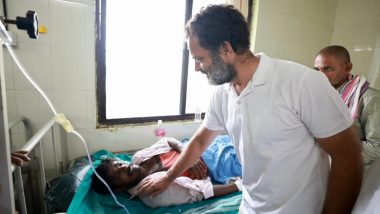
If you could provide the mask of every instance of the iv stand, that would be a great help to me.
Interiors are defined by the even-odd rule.
[[[9,138],[8,116],[6,98],[6,89],[5,82],[4,65],[3,50],[1,47],[0,54],[0,209],[1,213],[7,213],[14,214],[15,210],[14,189],[12,175],[11,154]],[[10,20],[4,20],[0,21],[0,44],[6,43],[7,44],[12,44],[12,39],[9,35],[2,21],[11,24],[16,24],[18,29],[26,30],[30,38],[37,39],[38,35],[38,23],[37,14],[33,11],[28,11],[25,18],[21,17],[17,17],[16,21]]]
[[[0,51],[0,108],[0,209],[2,213],[15,213],[15,205],[13,185],[11,163],[10,154],[11,156],[10,147],[8,127],[8,116],[6,98],[5,76],[4,73],[4,67],[3,48]],[[5,29],[4,25],[0,22],[0,41],[2,45],[2,43],[11,41],[11,40]]]

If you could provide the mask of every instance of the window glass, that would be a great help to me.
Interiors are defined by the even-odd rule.
[[[107,2],[107,12],[106,25],[107,29],[106,50],[106,66],[107,70],[106,81],[106,117],[110,119],[115,118],[141,117],[165,115],[175,115],[179,113],[179,103],[182,62],[183,33],[185,6],[185,1],[161,1],[143,0],[135,1],[113,0]]]
[[[194,69],[195,64],[194,60],[190,54],[189,58],[189,62],[187,92],[186,113],[193,113],[197,107],[203,112],[206,111],[211,97],[213,93],[217,86],[213,86],[208,83],[207,77],[199,72],[195,72],[195,67]],[[200,0],[194,0],[193,5],[192,14],[195,14],[199,12],[201,8],[206,6],[209,4],[223,4],[225,0],[212,0],[208,1]]]
[[[105,120],[136,118],[149,118],[171,116],[180,116],[181,86],[182,75],[187,75],[187,91],[181,96],[186,97],[185,114],[191,114],[198,108],[205,113],[212,93],[216,87],[209,85],[206,76],[194,71],[194,60],[189,55],[188,73],[182,71],[183,50],[186,46],[184,42],[184,31],[186,4],[186,0],[174,1],[165,1],[143,0],[136,1],[116,0],[109,1],[99,0],[106,3],[106,23],[100,27],[106,28],[105,55],[105,63],[106,73],[104,78],[97,81],[105,81],[105,99],[98,100],[98,102],[105,102],[105,113]],[[192,14],[197,13],[201,8],[210,4],[222,4],[225,0],[193,0]]]

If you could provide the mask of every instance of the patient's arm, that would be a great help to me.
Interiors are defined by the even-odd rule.
[[[213,198],[216,197],[222,196],[235,192],[239,191],[239,190],[236,184],[232,182],[231,183],[219,185],[213,185],[214,194]]]
[[[180,153],[183,151],[184,147],[184,146],[180,141],[170,138],[168,138],[168,143],[171,148],[176,151]]]
[[[208,171],[207,166],[202,159],[201,157],[198,162],[196,164],[189,168],[190,178],[193,179],[203,179],[207,177],[208,175]]]

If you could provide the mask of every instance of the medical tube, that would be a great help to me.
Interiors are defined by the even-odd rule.
[[[40,87],[26,71],[24,67],[19,60],[14,52],[12,46],[11,48],[10,44],[5,43],[6,46],[10,54],[19,68],[23,74],[29,81],[37,90],[43,97],[46,101],[55,115],[57,115],[57,112],[54,107],[52,103],[47,96]]]
[[[21,71],[22,73],[27,79],[37,90],[43,97],[45,99],[55,116],[55,121],[61,125],[62,125],[65,130],[69,133],[72,133],[76,135],[81,140],[84,145],[87,155],[90,164],[93,171],[100,180],[105,184],[107,188],[110,192],[116,204],[123,208],[127,214],[129,214],[129,213],[126,207],[118,201],[112,190],[110,188],[106,181],[97,173],[93,165],[86,142],[79,132],[75,131],[70,122],[67,120],[63,114],[58,114],[52,103],[48,97],[40,87],[27,72],[26,70],[15,54],[12,47],[8,43],[4,43],[13,59]]]
[[[93,165],[93,163],[90,156],[87,145],[86,146],[84,138],[81,135],[81,134],[74,130],[73,129],[72,133],[78,136],[84,144],[86,151],[89,162],[91,167],[93,171],[96,175],[106,186],[114,200],[116,204],[123,208],[127,214],[129,214],[129,212],[125,206],[119,202],[111,189],[105,180],[98,174]]]

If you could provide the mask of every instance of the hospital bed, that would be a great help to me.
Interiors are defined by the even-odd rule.
[[[74,160],[70,163],[67,173],[50,181],[45,196],[50,213],[57,212],[78,213],[125,213],[127,212],[117,205],[111,195],[100,195],[96,193],[90,188],[91,182],[91,176],[93,172],[86,157],[82,157]],[[175,206],[158,208],[150,208],[143,203],[140,199],[136,198],[130,199],[129,193],[116,194],[118,200],[121,204],[125,205],[129,213],[139,213],[143,212],[150,213],[237,213],[241,200],[241,193],[237,192],[229,195],[212,199],[204,200],[200,202]],[[212,157],[215,161],[219,160],[223,162],[221,168],[227,168],[225,164],[235,163],[235,160],[228,158],[231,163],[227,163],[225,154],[230,157],[236,154],[230,155],[235,151],[226,146],[229,143],[221,140],[227,140],[222,136],[209,147],[209,152],[205,152],[203,156],[205,161],[209,161],[210,155],[215,155],[215,153],[224,153],[216,158]],[[109,157],[117,157],[123,160],[130,161],[134,152],[128,152],[112,153],[106,150],[101,150],[91,155],[95,167],[100,163],[102,158]],[[223,181],[224,176],[213,176],[214,182]],[[216,146],[223,144],[223,152],[215,148]],[[240,165],[233,168],[239,169]],[[236,174],[235,171],[230,173]]]
[[[50,180],[45,184],[48,179],[45,175],[43,164],[43,159],[40,144],[43,138],[50,138],[49,143],[53,140],[53,145],[57,144],[54,139],[59,138],[57,134],[58,129],[54,130],[54,121],[50,120],[28,140],[22,149],[30,151],[36,150],[39,172],[39,182],[38,187],[40,188],[38,195],[42,193],[45,204],[36,205],[41,208],[41,213],[54,213],[58,212],[77,213],[110,213],[115,214],[122,213],[126,213],[122,208],[115,204],[113,198],[109,195],[99,195],[90,189],[92,171],[86,156],[70,161],[69,166],[62,174]],[[118,200],[127,207],[129,213],[237,213],[242,197],[241,193],[237,192],[229,195],[213,199],[204,200],[200,202],[176,206],[166,207],[155,209],[147,207],[142,201],[137,198],[129,200],[129,196],[127,193],[117,194]],[[365,213],[372,214],[380,213],[380,209],[378,202],[380,199],[380,159],[373,163],[367,172],[362,187],[361,191],[353,212],[354,214]],[[99,164],[102,157],[118,157],[124,160],[130,161],[133,152],[123,152],[115,154],[105,150],[101,150],[91,155],[95,166]],[[21,207],[21,213],[26,213],[25,199],[23,194],[22,183],[22,174],[19,167],[11,167],[15,174],[16,187],[18,200],[24,203]],[[55,162],[57,172],[62,170],[62,161],[55,157],[56,163]],[[20,122],[27,123],[26,119],[21,119]],[[13,127],[12,122],[10,127]],[[67,154],[67,151],[62,152]],[[63,154],[62,157],[67,157]]]
[[[237,192],[229,195],[209,200],[205,200],[200,202],[156,209],[150,208],[146,206],[138,199],[128,200],[129,196],[127,193],[119,194],[118,198],[120,202],[127,206],[129,213],[238,213],[238,209],[242,198],[241,192]],[[98,195],[90,189],[90,179],[92,173],[87,173],[82,182],[69,208],[68,213],[125,213],[125,211],[115,205],[111,196]],[[352,213],[355,214],[376,214],[380,213],[380,159],[379,159],[373,163],[367,172],[358,198]],[[130,154],[117,154],[115,155],[107,151],[103,150],[93,154],[94,162],[99,162],[100,158],[104,156],[112,157],[116,156],[124,160],[130,161],[131,157]]]
[[[13,137],[13,129],[21,124],[25,125],[27,142],[20,149],[30,151],[31,161],[24,167],[28,169],[26,172],[20,167],[11,166],[15,177],[15,190],[17,210],[21,213],[56,213],[60,212],[75,213],[126,213],[122,208],[116,205],[112,197],[97,194],[90,189],[92,171],[87,156],[79,157],[67,163],[67,143],[65,138],[66,134],[61,128],[54,124],[54,119],[50,120],[31,136],[32,131],[27,118],[23,117],[9,124],[10,136]],[[129,200],[129,196],[127,193],[121,194],[117,194],[118,200],[127,207],[129,213],[139,213],[143,212],[150,213],[237,213],[241,199],[241,193],[237,192],[229,195],[213,199],[204,200],[200,202],[156,209],[147,207],[140,199],[136,198]],[[42,147],[42,143],[48,143],[53,145],[54,166],[53,173],[46,171],[44,167],[44,161]],[[91,156],[95,166],[100,163],[100,158],[105,156],[112,157],[116,156],[127,161],[131,159],[133,152],[122,152],[114,154],[105,150],[100,150]],[[28,197],[28,190],[24,188],[30,185],[32,182],[33,190],[33,195]],[[61,147],[59,151],[63,154],[57,154],[57,147]],[[25,173],[28,173],[27,177],[32,179],[25,180]],[[28,204],[32,204],[34,206],[31,210]],[[210,156],[205,158],[212,159],[216,158]],[[227,151],[225,155],[231,155]],[[212,154],[215,152],[210,150]]]
[[[237,192],[226,196],[190,204],[186,204],[175,206],[159,208],[148,208],[140,199],[136,198],[129,200],[130,196],[128,193],[116,194],[118,199],[121,204],[125,205],[129,213],[237,213],[241,199],[241,193]],[[91,180],[92,170],[88,170],[88,172],[84,177],[79,186],[67,212],[68,213],[126,213],[122,208],[117,206],[110,195],[101,195],[96,193],[90,188]],[[101,150],[91,155],[94,161],[94,165],[100,164],[100,159],[106,157],[118,157],[121,159],[129,161],[131,160],[131,155],[123,153],[115,154],[105,150]]]

